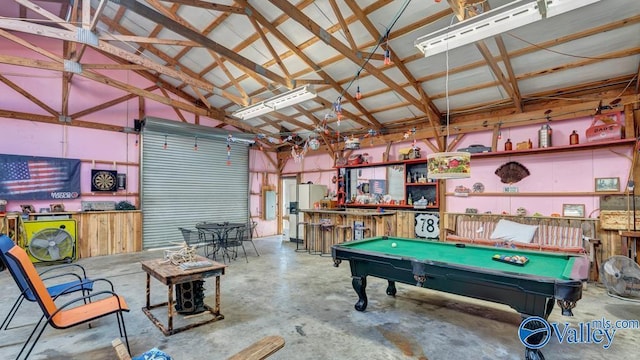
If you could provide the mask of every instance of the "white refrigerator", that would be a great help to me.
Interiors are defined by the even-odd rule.
[[[295,242],[302,241],[304,236],[302,227],[298,228],[298,223],[304,221],[304,214],[297,211],[300,209],[313,209],[314,203],[324,199],[327,194],[327,185],[303,184],[299,184],[297,185],[291,185],[289,189],[290,198],[289,211],[289,225],[290,223],[289,233],[290,241]],[[297,234],[299,230],[302,234]]]

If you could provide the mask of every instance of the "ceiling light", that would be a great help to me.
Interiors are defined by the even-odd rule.
[[[267,106],[262,102],[256,104],[245,107],[232,113],[233,116],[244,120],[256,117],[273,111],[273,109]]]
[[[426,57],[440,53],[493,36],[503,33],[534,22],[570,11],[599,1],[601,0],[517,0],[510,3],[450,26],[421,37],[415,41],[415,45]],[[540,8],[540,4],[545,5]]]
[[[283,93],[264,101],[264,104],[274,110],[278,110],[283,108],[301,103],[305,101],[316,97],[317,95],[311,85],[308,85]]]
[[[290,106],[298,104],[310,99],[315,98],[317,94],[311,85],[306,85],[278,95],[263,101],[240,109],[232,113],[233,116],[244,120],[252,118],[277,110]]]

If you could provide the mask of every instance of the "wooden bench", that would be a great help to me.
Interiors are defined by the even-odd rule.
[[[280,336],[267,336],[247,347],[229,358],[227,360],[261,360],[265,359],[284,347],[286,341]],[[132,360],[125,346],[119,338],[112,341],[112,345],[116,352],[118,360]]]

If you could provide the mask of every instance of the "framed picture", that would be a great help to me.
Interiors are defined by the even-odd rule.
[[[595,178],[595,192],[616,192],[620,191],[620,182],[619,177],[609,177],[605,178]]]
[[[584,217],[585,215],[585,205],[583,204],[563,204],[563,208],[562,215],[564,217]]]

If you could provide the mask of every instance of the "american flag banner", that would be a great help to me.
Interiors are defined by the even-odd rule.
[[[8,200],[26,200],[73,199],[80,197],[80,160],[42,157],[37,157],[0,154],[0,198]]]

